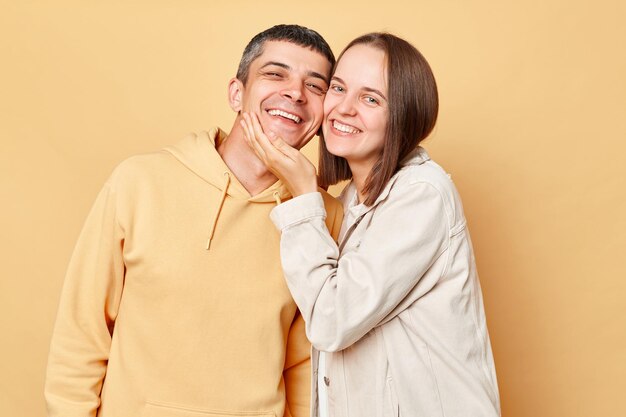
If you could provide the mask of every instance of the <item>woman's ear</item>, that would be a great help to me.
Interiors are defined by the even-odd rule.
[[[242,82],[238,78],[233,78],[229,81],[228,88],[228,98],[230,106],[232,110],[238,113],[242,110],[242,96],[244,87]]]

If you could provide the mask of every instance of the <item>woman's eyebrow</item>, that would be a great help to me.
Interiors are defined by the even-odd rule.
[[[386,101],[387,101],[387,99],[385,95],[380,91],[379,90],[368,87],[363,87],[363,91],[364,90],[368,92],[372,92],[380,96]]]
[[[363,90],[368,92],[372,92],[380,96],[386,101],[387,101],[387,99],[385,95],[380,91],[376,89],[369,87],[362,87]],[[334,76],[333,75],[332,80],[338,81],[340,83],[345,85],[346,84],[344,80],[343,81],[340,77]]]

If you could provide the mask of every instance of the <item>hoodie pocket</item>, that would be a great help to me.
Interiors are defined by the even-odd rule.
[[[141,417],[277,417],[273,411],[235,411],[213,410],[190,407],[182,405],[164,403],[153,401],[147,401],[143,411]]]

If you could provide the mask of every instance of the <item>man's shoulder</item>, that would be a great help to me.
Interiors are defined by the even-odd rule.
[[[225,136],[225,134],[218,126],[206,131],[190,132],[178,140],[158,150],[134,155],[127,158],[117,165],[115,171],[125,174],[148,172],[154,170],[161,170],[169,164],[177,164],[176,160],[181,159],[181,155],[192,155],[200,153],[214,145],[215,138],[221,135]]]
[[[331,210],[342,210],[342,205],[340,201],[335,197],[330,194],[325,190],[321,188],[318,188],[318,190],[322,196],[327,212]]]
[[[324,204],[333,206],[336,205],[341,205],[341,204],[337,198],[338,197],[333,197],[330,193],[322,188],[318,187],[317,192],[318,190],[324,200]]]
[[[156,168],[156,169],[161,168],[164,163],[169,163],[172,159],[171,155],[163,150],[156,151],[139,154],[128,157],[120,162],[115,168],[113,172],[113,176],[125,176],[150,171]]]
[[[159,178],[169,169],[171,165],[177,163],[171,154],[163,150],[156,151],[139,154],[128,157],[118,164],[113,170],[107,182],[110,187],[120,190],[139,184]]]
[[[341,224],[343,220],[343,206],[341,202],[336,198],[331,195],[326,191],[318,187],[318,191],[319,191],[323,199],[326,212],[326,221],[327,227],[335,241],[337,240]]]

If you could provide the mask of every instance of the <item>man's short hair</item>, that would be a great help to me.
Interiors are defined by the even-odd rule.
[[[248,79],[250,64],[263,53],[263,46],[266,41],[286,41],[304,47],[308,48],[323,55],[330,63],[332,68],[335,64],[335,57],[330,47],[323,37],[317,32],[311,29],[297,25],[291,25],[281,24],[272,27],[260,33],[253,37],[246,47],[240,61],[236,76],[245,85]]]

